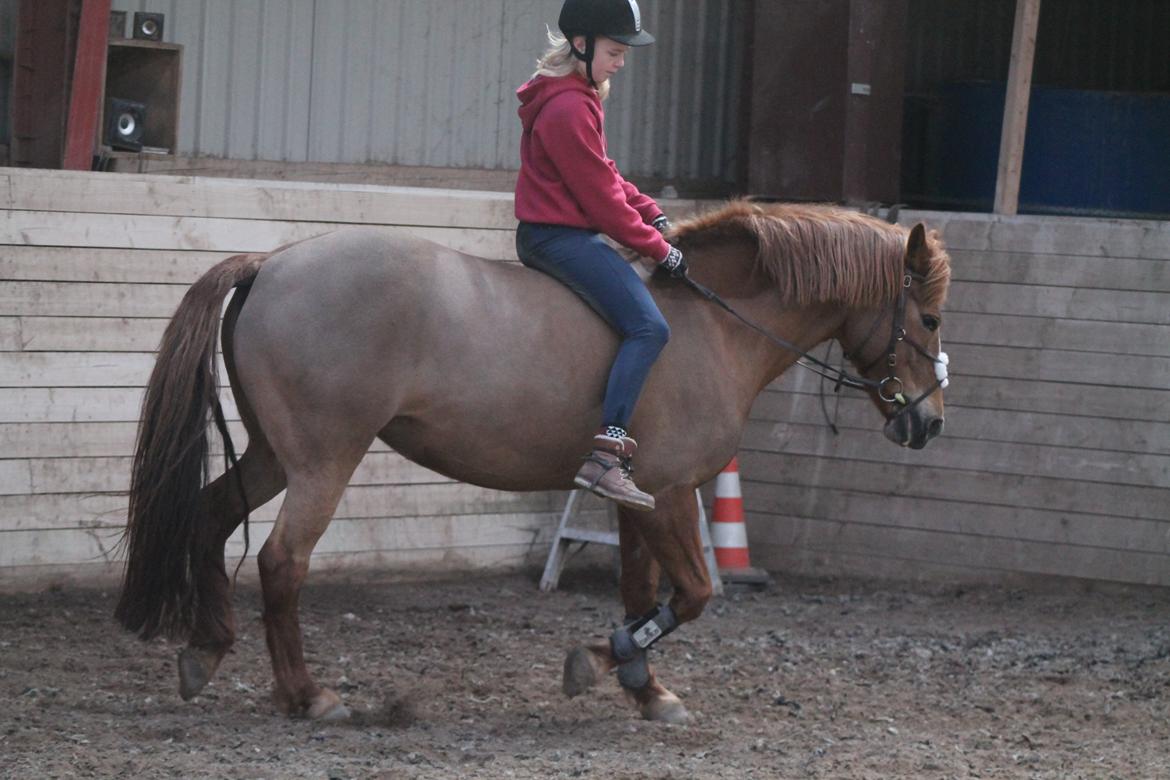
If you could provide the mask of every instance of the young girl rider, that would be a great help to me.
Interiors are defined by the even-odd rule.
[[[651,44],[654,36],[642,30],[637,0],[565,0],[559,19],[560,35],[549,32],[551,46],[540,59],[534,76],[518,90],[522,127],[521,166],[515,194],[518,256],[524,265],[542,271],[568,286],[601,316],[622,338],[605,390],[602,425],[593,438],[592,450],[574,479],[576,484],[628,507],[644,510],[654,509],[654,497],[638,489],[628,474],[637,445],[626,429],[649,370],[669,338],[670,329],[640,276],[622,256],[602,240],[601,232],[652,261],[663,271],[679,277],[687,270],[681,252],[662,238],[670,224],[656,203],[623,178],[607,155],[602,102],[609,92],[609,79],[622,68],[629,47]]]

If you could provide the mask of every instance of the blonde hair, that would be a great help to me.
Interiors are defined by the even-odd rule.
[[[537,62],[537,68],[532,77],[542,76],[555,78],[562,77],[578,72],[578,62],[571,49],[571,43],[563,34],[548,28],[548,38],[549,46]],[[610,91],[610,85],[608,80],[596,85],[599,96],[602,101],[606,100]]]

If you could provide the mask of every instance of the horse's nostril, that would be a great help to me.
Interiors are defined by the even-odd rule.
[[[944,422],[943,418],[935,418],[927,425],[928,435],[933,438],[941,434],[944,426]]]

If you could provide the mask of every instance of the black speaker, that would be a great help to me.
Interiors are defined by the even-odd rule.
[[[109,38],[110,40],[122,39],[126,37],[126,30],[127,12],[123,11],[110,11]]]
[[[117,98],[108,98],[105,119],[105,136],[106,144],[115,149],[134,151],[141,151],[143,145],[142,141],[145,127],[145,105],[138,102]]]
[[[133,38],[138,39],[156,41],[161,41],[163,36],[164,14],[149,12],[135,12],[133,19]]]

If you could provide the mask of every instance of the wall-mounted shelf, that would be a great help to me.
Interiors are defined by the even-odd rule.
[[[178,149],[179,103],[182,72],[182,45],[178,44],[132,39],[115,39],[109,41],[104,95],[101,120],[98,125],[104,146],[105,104],[112,97],[140,102],[146,106],[146,118],[143,139],[144,146],[166,149],[173,155]]]

